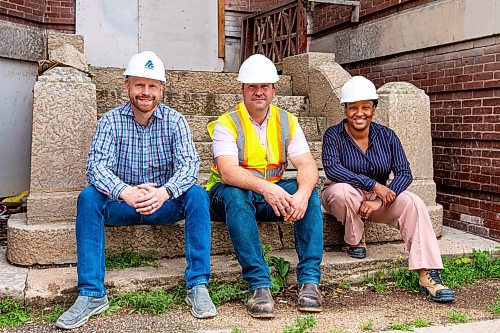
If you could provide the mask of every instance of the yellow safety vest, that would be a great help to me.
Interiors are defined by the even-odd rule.
[[[207,128],[211,138],[213,138],[213,130],[217,122],[225,127],[234,137],[238,148],[238,153],[239,165],[248,170],[255,175],[272,182],[276,182],[283,177],[284,172],[287,167],[287,148],[289,143],[295,132],[298,122],[297,117],[288,112],[270,104],[270,114],[267,121],[266,136],[268,151],[262,145],[260,141],[243,102],[241,102],[234,109],[227,112],[222,115],[216,120],[209,123]],[[212,164],[210,176],[206,186],[208,192],[213,186],[222,181],[215,163]]]

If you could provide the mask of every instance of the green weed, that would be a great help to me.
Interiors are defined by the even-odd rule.
[[[360,327],[362,331],[363,330],[372,330],[374,328],[374,324],[372,319],[371,319],[366,322],[361,323]]]
[[[371,275],[366,274],[362,282],[362,283],[368,286],[373,287],[377,294],[378,293],[383,293],[389,290],[389,286],[385,277],[385,276],[384,272],[380,271],[377,272]]]
[[[272,245],[262,245],[263,252],[264,254],[264,258],[271,271],[270,277],[272,286],[271,289],[272,293],[275,294],[279,293],[283,287],[287,285],[286,281],[286,277],[289,272],[290,268],[290,262],[281,257],[269,256],[268,253],[272,251]]]
[[[0,302],[0,328],[5,327],[14,327],[20,325],[29,321],[31,317],[27,310],[25,306],[19,303],[6,299],[2,299]]]
[[[310,316],[302,317],[297,317],[295,321],[295,325],[290,325],[286,326],[283,332],[284,333],[301,333],[310,332],[308,331],[316,326],[316,320],[314,316],[312,315],[308,315]]]
[[[157,267],[159,266],[158,262],[153,253],[147,255],[143,255],[139,253],[135,252],[131,250],[126,250],[120,253],[111,254],[106,257],[106,269],[110,270],[113,269],[123,269],[133,267],[144,267],[146,266]]]
[[[224,302],[243,299],[244,297],[243,291],[239,284],[220,283],[214,280],[208,287],[209,292],[213,302],[216,306]]]
[[[416,327],[427,327],[431,325],[431,322],[427,320],[421,318],[417,318],[412,322],[410,322],[410,324]]]
[[[231,332],[232,333],[243,333],[242,329],[240,327],[236,327],[232,329]]]
[[[344,330],[333,330],[328,333],[348,333]]]
[[[500,315],[500,290],[498,290],[497,293],[498,296],[492,301],[492,303],[486,305],[487,308],[489,312],[496,315]]]
[[[138,314],[149,313],[155,315],[163,314],[167,310],[175,304],[174,295],[161,289],[157,289],[147,292],[132,292],[123,294],[119,294],[110,300],[110,306],[114,306],[116,310],[123,308],[129,309],[129,313],[140,313]]]
[[[40,318],[42,321],[49,322],[56,322],[59,317],[64,313],[64,309],[58,304],[56,304],[53,309],[49,312],[47,313],[43,313],[42,311],[42,314]]]
[[[396,322],[391,324],[390,329],[395,330],[405,331],[409,331],[413,332],[414,330],[410,325]]]
[[[443,258],[444,269],[441,273],[442,280],[445,285],[452,289],[468,284],[472,284],[479,280],[489,278],[500,278],[500,258],[494,257],[487,251],[478,251],[474,250],[470,257],[452,258]],[[418,290],[419,286],[419,278],[417,272],[412,272],[405,268],[399,268],[390,272],[392,278],[397,286],[409,290]]]
[[[351,288],[351,282],[348,280],[343,280],[339,283],[339,287],[342,289],[346,290]]]
[[[448,313],[448,317],[452,322],[457,323],[467,323],[468,321],[468,316],[465,314],[460,313],[456,311],[450,311],[452,312]]]

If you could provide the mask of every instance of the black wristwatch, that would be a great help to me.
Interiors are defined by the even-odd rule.
[[[165,187],[166,189],[167,194],[169,195],[169,199],[168,200],[172,199],[173,198],[173,194],[171,190],[167,187]]]

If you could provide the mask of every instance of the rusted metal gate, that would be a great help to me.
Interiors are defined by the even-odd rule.
[[[251,55],[257,53],[263,54],[269,58],[275,63],[281,62],[283,58],[294,55],[306,52],[307,48],[306,13],[302,0],[291,0],[264,12],[259,12],[250,16],[243,18],[242,23],[242,30],[241,61],[243,61]]]

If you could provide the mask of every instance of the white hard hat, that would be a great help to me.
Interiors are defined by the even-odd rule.
[[[370,100],[378,100],[378,95],[376,91],[375,85],[369,80],[362,76],[355,76],[350,79],[342,86],[341,93],[341,103],[347,103],[359,101]]]
[[[279,79],[276,68],[273,62],[269,59],[263,55],[259,54],[254,54],[245,60],[242,64],[239,70],[239,74],[237,80],[243,83],[251,84],[252,83],[276,83]]]
[[[125,77],[130,76],[134,76],[158,80],[162,82],[166,82],[165,71],[164,66],[162,62],[156,54],[150,51],[144,51],[131,57],[123,74]]]

